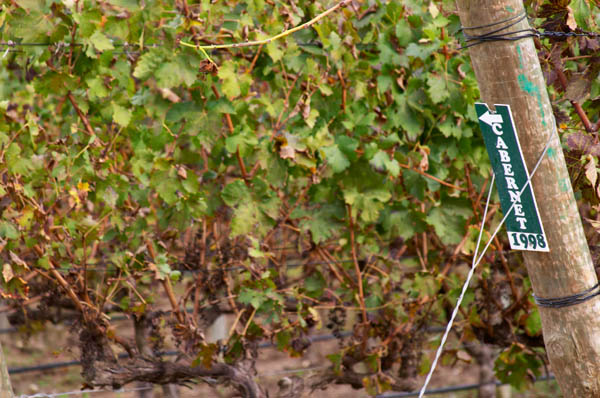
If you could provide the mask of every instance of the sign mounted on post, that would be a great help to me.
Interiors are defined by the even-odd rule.
[[[502,209],[505,214],[514,205],[505,222],[509,237],[510,247],[515,250],[542,251],[547,252],[549,249],[531,183],[519,194],[527,182],[529,175],[526,167],[509,105],[495,105],[496,112],[491,111],[485,103],[476,103],[475,107],[494,174],[496,178],[496,184],[499,194]]]

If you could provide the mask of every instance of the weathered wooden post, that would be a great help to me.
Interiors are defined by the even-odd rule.
[[[532,37],[527,37],[512,41],[485,41],[468,49],[481,93],[481,100],[492,108],[494,104],[507,104],[511,108],[526,164],[530,173],[551,136],[550,146],[543,161],[532,180],[532,184],[546,236],[549,252],[523,252],[524,257],[535,295],[540,298],[561,298],[585,292],[596,287],[598,283],[570,182],[543,76]],[[557,308],[540,306],[544,339],[551,366],[565,397],[578,398],[600,397],[600,296],[583,302],[563,307],[554,299]],[[522,0],[456,0],[463,27],[482,27],[466,31],[472,36],[482,35],[500,28],[499,34],[521,31],[507,37],[521,36],[530,28],[527,18],[519,17],[525,12]]]
[[[12,389],[8,372],[7,366],[1,344],[0,346],[0,398],[13,398],[14,395]]]

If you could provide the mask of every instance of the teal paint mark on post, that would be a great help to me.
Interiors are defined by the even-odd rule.
[[[525,74],[522,73],[518,75],[518,82],[521,89],[530,95],[535,97],[538,103],[542,119],[542,123],[545,128],[546,126],[545,115],[539,87],[537,86],[526,77]]]
[[[505,10],[511,13],[512,13],[516,10],[515,9],[509,6],[507,6],[506,5]]]
[[[519,45],[516,46],[516,47],[519,59],[519,65],[520,69],[523,69],[523,62],[521,49]]]
[[[554,158],[556,155],[556,150],[554,148],[550,147],[548,150],[548,157],[550,158]]]

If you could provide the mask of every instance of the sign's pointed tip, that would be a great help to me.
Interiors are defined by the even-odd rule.
[[[499,114],[491,113],[489,110],[479,117],[479,120],[491,126],[497,123],[502,124],[503,120],[501,115]]]

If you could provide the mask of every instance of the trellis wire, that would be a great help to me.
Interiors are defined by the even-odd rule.
[[[454,386],[441,387],[436,389],[432,389],[426,392],[425,395],[442,394],[446,394],[454,392],[472,390],[477,389],[484,386],[492,384],[496,386],[508,385],[507,383],[503,383],[499,381],[496,381],[492,383],[470,384],[466,384]],[[413,392],[391,393],[376,395],[375,398],[404,398],[417,397],[419,394],[418,390]],[[538,383],[538,382],[555,380],[555,375],[549,375],[534,379],[534,383]]]
[[[106,390],[107,389],[95,390],[90,389],[82,390],[78,390],[66,392],[56,393],[38,393],[31,395],[25,395],[25,394],[14,397],[17,398],[51,398],[63,396],[76,395],[80,395],[90,393],[95,393],[110,392],[117,393],[134,392],[152,389],[154,387],[147,386],[149,387],[141,387],[128,389]]]
[[[19,367],[9,368],[8,371],[10,375],[27,373],[61,368],[80,365],[82,362],[75,360],[69,361],[55,362],[33,366]],[[349,331],[344,331],[337,335],[329,334],[313,336],[309,336],[308,339],[311,343],[315,343],[327,341],[339,338],[350,337],[353,333]],[[271,348],[277,345],[269,341],[265,341],[258,344],[259,349]],[[173,350],[174,351],[166,351],[161,353],[161,356],[165,357],[170,356],[175,356],[181,354],[181,352]],[[126,353],[121,353],[117,355],[119,359],[124,359],[130,356]]]
[[[68,361],[56,362],[33,366],[8,368],[8,370],[10,375],[28,373],[38,371],[48,370],[61,368],[80,365],[81,361],[74,360]],[[350,331],[343,331],[338,334],[327,334],[311,336],[308,336],[308,340],[312,343],[318,343],[351,336],[353,333]],[[258,349],[274,348],[276,344],[269,341],[264,341],[258,344]],[[445,330],[444,328],[438,327],[430,327],[425,330],[428,333],[438,333]],[[180,351],[166,351],[160,354],[163,356],[175,356],[180,354]],[[118,355],[119,360],[130,356],[126,353],[122,353]]]
[[[487,199],[478,239],[473,259],[472,266],[466,279],[463,285],[461,293],[458,299],[439,346],[433,363],[419,394],[419,398],[421,398],[425,395],[426,389],[436,368],[438,361],[442,354],[444,345],[447,339],[467,290],[475,271],[493,240],[514,208],[516,202],[513,202],[502,219],[486,245],[483,249],[479,258],[477,258],[478,250],[480,245],[483,229],[485,223],[495,175],[493,174]],[[520,197],[524,191],[530,184],[531,181],[549,148],[551,142],[555,134],[550,134],[549,138],[536,164],[523,187],[520,191],[518,197]]]
[[[154,386],[149,386],[130,389],[108,390],[81,390],[58,393],[39,393],[31,395],[19,395],[14,398],[52,398],[61,396],[76,395],[86,393],[111,392],[115,393],[132,392],[154,389]],[[491,383],[471,384],[466,384],[454,386],[450,386],[429,390],[425,395],[442,394],[446,394],[454,392],[472,390],[491,384],[498,386],[507,385],[499,381]],[[322,367],[310,367],[306,368],[293,369],[261,375],[263,377],[300,373],[310,371],[318,370]],[[419,392],[402,392],[400,393],[389,393],[376,395],[375,398],[409,398],[418,396]],[[554,374],[535,379],[534,383],[545,381],[550,381],[555,380]]]

